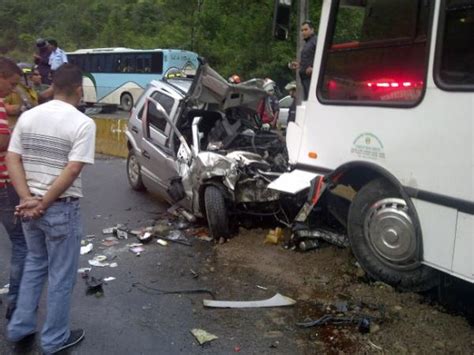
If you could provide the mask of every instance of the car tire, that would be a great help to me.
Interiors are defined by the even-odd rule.
[[[403,291],[423,291],[435,287],[439,282],[439,276],[437,271],[422,264],[420,259],[422,244],[416,214],[411,210],[406,202],[400,195],[396,188],[384,178],[373,180],[361,188],[356,195],[350,206],[348,220],[348,233],[353,253],[363,269],[371,278],[382,281]]]
[[[142,180],[141,173],[141,167],[134,151],[130,150],[128,155],[127,162],[127,175],[129,183],[132,188],[137,191],[144,191],[145,187]]]
[[[209,229],[211,237],[217,240],[222,237],[225,238],[229,236],[229,219],[227,213],[227,209],[224,196],[222,192],[218,187],[214,186],[209,186],[205,189],[204,198],[206,215]]]
[[[129,112],[132,110],[134,102],[132,95],[130,93],[126,92],[127,93],[123,93],[120,98],[120,105],[123,111]]]

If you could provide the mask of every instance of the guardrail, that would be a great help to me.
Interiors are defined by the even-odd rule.
[[[105,118],[92,117],[96,124],[97,129],[96,134],[96,153],[98,153],[113,156],[126,158],[128,154],[125,132],[127,128],[128,119],[118,118],[111,118],[103,117]]]

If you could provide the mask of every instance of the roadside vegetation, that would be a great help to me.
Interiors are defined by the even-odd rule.
[[[17,60],[31,62],[36,38],[55,38],[63,50],[70,51],[85,48],[108,47],[151,48],[177,48],[191,50],[206,58],[215,69],[226,77],[236,73],[245,79],[256,77],[272,77],[281,87],[295,75],[287,67],[287,63],[295,58],[296,52],[296,42],[299,30],[297,23],[297,7],[294,1],[290,40],[282,42],[275,41],[272,37],[273,0],[112,0],[105,1],[97,0],[68,1],[56,0],[22,0],[3,0],[0,10],[0,19],[3,29],[0,33],[0,54],[12,57]],[[318,26],[321,0],[312,0],[310,4],[311,20]]]

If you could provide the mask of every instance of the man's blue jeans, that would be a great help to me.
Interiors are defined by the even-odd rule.
[[[27,247],[20,219],[16,219],[14,215],[15,206],[19,204],[19,198],[11,184],[9,184],[5,187],[0,187],[0,221],[4,226],[12,243],[10,269],[10,284],[8,296],[8,307],[13,309],[16,305],[27,251]]]
[[[44,284],[47,276],[48,281],[47,304],[47,313],[41,336],[41,346],[46,353],[53,352],[63,345],[70,335],[69,324],[69,317],[72,292],[76,279],[82,234],[82,228],[80,217],[79,200],[65,202],[56,202],[49,207],[40,219],[23,222],[23,227],[28,247],[28,252],[16,310],[8,326],[8,338],[12,341],[17,341],[36,331],[37,321],[37,309]]]

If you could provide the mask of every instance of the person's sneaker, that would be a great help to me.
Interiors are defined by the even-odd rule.
[[[60,352],[77,344],[84,339],[85,335],[85,331],[82,329],[77,329],[75,330],[71,330],[70,335],[66,342],[59,348],[55,350],[52,354],[55,354]]]

